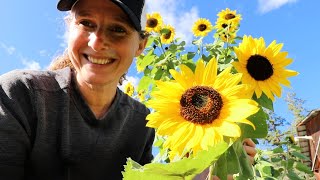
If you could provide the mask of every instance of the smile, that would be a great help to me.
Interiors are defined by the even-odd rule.
[[[111,63],[116,59],[110,58],[96,58],[89,56],[87,56],[87,58],[89,61],[90,62],[94,64],[99,64],[101,65]]]

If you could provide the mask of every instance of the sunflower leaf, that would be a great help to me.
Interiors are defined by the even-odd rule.
[[[125,167],[125,172],[122,172],[123,176],[124,176],[124,180],[129,179],[127,180],[136,179],[143,180],[147,179],[160,180],[164,179],[168,180],[175,179],[190,179],[190,180],[210,166],[212,164],[218,160],[219,156],[225,152],[228,148],[228,143],[223,142],[213,147],[210,147],[208,151],[204,150],[199,152],[192,158],[185,158],[178,161],[165,164],[166,163],[150,163],[143,166],[138,166],[140,165],[129,158]]]
[[[236,179],[242,180],[243,179],[252,179],[253,177],[253,170],[252,166],[249,162],[247,155],[243,147],[242,142],[243,141],[239,140],[232,145],[234,149],[238,159],[239,163],[239,167],[240,171],[239,170],[239,175]]]
[[[227,157],[226,153],[225,153],[221,155],[216,164],[216,170],[215,168],[216,174],[220,179],[227,179],[228,170],[227,163],[228,165],[227,161]]]
[[[154,83],[152,79],[151,78],[147,76],[144,76],[140,79],[139,84],[137,89],[139,90],[137,91],[144,90],[148,91],[150,86],[152,86],[153,82]]]
[[[242,137],[245,138],[263,138],[267,136],[268,132],[267,120],[267,116],[265,112],[261,109],[257,112],[257,113],[249,117],[248,120],[250,120],[255,126],[256,130],[253,129],[250,125],[244,124],[239,124],[240,127],[242,131]]]
[[[254,93],[253,99],[261,105],[261,106],[266,108],[272,111],[274,111],[273,105],[273,101],[269,98],[263,93],[262,94],[260,97],[261,98],[257,98],[255,94]]]

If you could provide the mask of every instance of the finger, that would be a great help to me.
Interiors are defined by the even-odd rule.
[[[256,145],[252,140],[251,138],[247,138],[243,140],[243,144],[246,145],[253,147],[257,146]]]
[[[228,175],[227,178],[227,180],[234,180],[233,175]]]
[[[244,149],[249,156],[254,157],[257,153],[256,148],[250,146],[244,145],[244,147],[243,145]]]

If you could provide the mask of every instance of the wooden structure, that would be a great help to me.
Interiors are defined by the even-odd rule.
[[[320,109],[315,109],[317,110],[312,110],[306,117],[305,119],[304,119],[296,125],[297,131],[297,137],[299,144],[302,149],[302,153],[306,156],[310,158],[310,161],[305,161],[305,164],[309,166],[314,171],[316,176],[319,175],[320,167],[320,136]]]

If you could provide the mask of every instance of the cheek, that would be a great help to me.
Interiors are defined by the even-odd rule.
[[[68,48],[74,49],[78,48],[84,44],[86,40],[87,39],[85,35],[76,29],[74,28],[69,31],[68,38]]]
[[[80,61],[80,49],[84,46],[86,42],[85,41],[87,38],[79,31],[77,31],[77,29],[71,27],[71,28],[68,35],[68,53],[71,61],[74,67],[74,68],[78,70],[80,67],[81,62]]]

